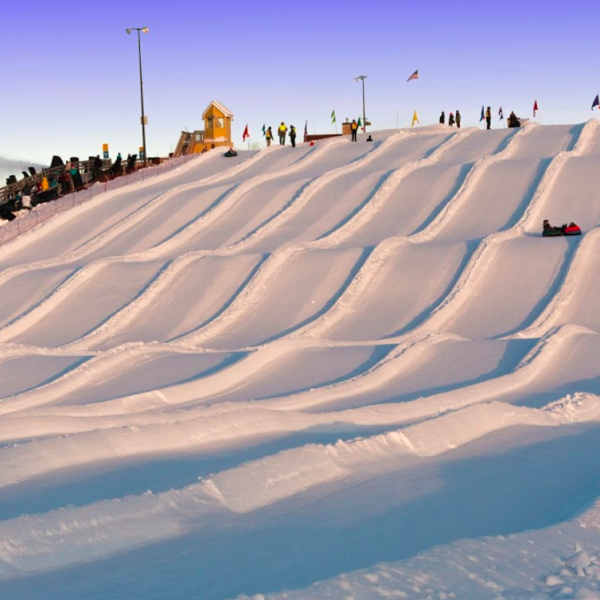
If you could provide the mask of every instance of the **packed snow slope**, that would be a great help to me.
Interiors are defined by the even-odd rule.
[[[104,194],[55,217],[0,249],[0,597],[18,600],[150,600],[455,598],[466,599],[600,598],[600,199],[600,124],[585,124],[485,131],[438,126],[374,133],[374,144],[335,138],[295,148],[277,146],[227,159],[214,150],[169,173]],[[574,220],[584,230],[581,237],[541,238],[542,219],[558,225]]]

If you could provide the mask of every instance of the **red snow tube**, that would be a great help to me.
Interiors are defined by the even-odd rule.
[[[566,226],[563,230],[563,235],[567,236],[580,235],[581,235],[581,228],[573,223],[572,223],[568,226]]]

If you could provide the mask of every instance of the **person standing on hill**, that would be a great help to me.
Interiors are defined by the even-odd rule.
[[[460,128],[461,126],[461,116],[459,110],[456,110],[456,114],[455,119],[457,128]]]
[[[273,139],[273,135],[272,128],[273,127],[269,126],[265,134],[267,145],[269,148]]]
[[[454,116],[452,112],[450,112],[449,117],[448,123],[450,127],[454,126],[455,120]]]
[[[486,112],[485,113],[486,127],[488,130],[491,129],[491,109],[488,105]]]
[[[287,127],[283,121],[282,120],[281,124],[278,129],[279,139],[280,145],[285,145],[285,140],[287,131]]]
[[[290,125],[289,136],[292,147],[295,147],[296,135],[296,130],[294,126],[292,125]]]
[[[358,126],[357,121],[353,118],[351,125],[351,141],[353,142],[357,142],[357,136]]]
[[[445,122],[445,114],[443,110],[439,118],[439,122],[440,124],[444,124]]]

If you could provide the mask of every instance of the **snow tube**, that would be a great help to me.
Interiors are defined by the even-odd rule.
[[[562,229],[558,228],[553,228],[548,230],[544,230],[542,234],[543,237],[554,237],[563,235]]]
[[[563,234],[566,236],[570,236],[581,235],[581,231],[580,227],[574,224],[568,226],[563,229]]]

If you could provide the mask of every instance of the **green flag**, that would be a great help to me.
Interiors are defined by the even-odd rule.
[[[333,110],[331,114],[331,124],[336,123],[336,121],[335,110]]]
[[[262,131],[263,136],[267,135],[266,134],[266,126],[267,125],[263,124]]]
[[[359,128],[362,127],[362,124],[360,116],[359,116],[357,124]]]

